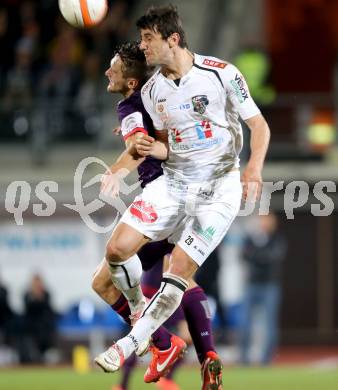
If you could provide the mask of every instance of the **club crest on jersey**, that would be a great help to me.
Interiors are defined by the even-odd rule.
[[[209,104],[209,99],[208,101],[207,95],[197,95],[193,97],[192,98],[192,102],[195,113],[196,112],[200,114],[204,114],[206,110],[207,105]]]

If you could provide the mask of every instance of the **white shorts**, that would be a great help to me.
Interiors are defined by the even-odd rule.
[[[235,217],[239,211],[241,202],[242,190],[239,171],[233,171],[210,183],[192,183],[188,185],[171,181],[163,175],[147,185],[141,194],[136,198],[123,215],[120,221],[129,225],[154,241],[159,241],[168,237],[168,241],[178,245],[200,266],[221,241],[225,235]]]

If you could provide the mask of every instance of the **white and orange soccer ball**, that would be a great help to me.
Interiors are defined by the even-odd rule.
[[[91,27],[96,25],[101,22],[106,15],[108,10],[107,0],[58,0],[60,10],[63,16],[66,20],[70,24],[75,27]]]

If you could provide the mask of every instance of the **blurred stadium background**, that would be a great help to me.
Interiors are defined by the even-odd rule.
[[[133,21],[151,4],[166,3],[161,1],[109,0],[110,12],[102,24],[90,30],[77,30],[66,24],[59,12],[56,0],[1,0],[0,8],[0,285],[6,288],[12,321],[9,325],[0,324],[0,388],[16,390],[17,371],[5,371],[23,364],[70,365],[76,355],[75,364],[86,366],[86,350],[77,347],[86,346],[91,357],[124,330],[121,321],[90,290],[91,275],[103,255],[107,234],[98,234],[87,227],[78,214],[63,204],[74,204],[74,173],[80,161],[87,156],[96,156],[110,165],[123,148],[123,142],[111,131],[118,124],[114,106],[120,98],[108,95],[104,74],[116,44],[138,37]],[[320,181],[338,182],[337,122],[338,105],[338,2],[334,0],[285,0],[282,6],[278,0],[184,0],[177,3],[193,51],[226,59],[236,64],[246,77],[252,93],[270,125],[272,137],[264,174],[265,182],[283,182],[283,189],[273,192],[270,209],[277,215],[279,232],[287,241],[287,251],[283,258],[280,277],[281,301],[279,324],[280,339],[272,364],[327,368],[327,380],[309,381],[308,389],[331,389],[337,383],[338,351],[338,206],[336,190],[328,194],[335,208],[329,216],[312,216],[311,205],[321,204],[313,195],[314,185]],[[205,269],[205,275],[213,275],[212,283],[217,291],[209,300],[214,311],[214,327],[219,350],[226,365],[239,364],[239,321],[246,282],[247,266],[242,257],[243,238],[252,228],[253,218],[243,216],[238,218],[219,250],[217,269]],[[40,349],[31,343],[27,319],[27,294],[33,275],[39,275],[50,295],[51,315],[40,320],[41,332],[48,331]],[[265,382],[252,371],[229,371],[228,389],[247,388],[248,382],[239,382],[239,377],[250,378],[250,389],[302,388],[295,379],[283,383],[287,371],[276,371],[274,378]],[[54,181],[58,183],[57,192],[49,194],[56,200],[56,212],[50,217],[36,217],[33,205],[43,203],[36,194],[39,181]],[[294,210],[294,219],[287,219],[285,211],[285,187],[293,181],[306,182],[309,187],[310,198]],[[18,205],[20,190],[15,194],[9,187],[13,181],[27,181],[23,198],[27,203],[22,225],[17,225],[6,198],[17,199],[11,210]],[[95,221],[103,226],[109,225],[115,216],[115,209],[108,204],[93,214]],[[255,328],[251,353],[255,363],[265,334],[258,324]],[[98,197],[98,184],[82,190],[85,205]],[[104,171],[101,165],[93,164],[86,170],[83,182]],[[185,371],[197,382],[182,382],[182,389],[198,388],[197,371]],[[110,379],[94,376],[92,387],[109,388]],[[59,377],[45,381],[44,389],[61,388],[55,384]],[[194,353],[190,350],[186,364],[196,365]],[[241,160],[246,161],[249,150],[245,146]],[[312,378],[300,371],[300,377]],[[124,198],[130,201],[134,192]],[[25,377],[21,385],[30,381]],[[80,387],[90,386],[88,381]],[[142,386],[135,383],[135,390]]]

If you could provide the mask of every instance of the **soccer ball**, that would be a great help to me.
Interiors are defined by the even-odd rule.
[[[70,24],[75,27],[89,27],[94,26],[101,22],[104,17],[106,16],[108,8],[107,4],[107,0],[58,0],[59,8],[63,16],[66,20]]]

